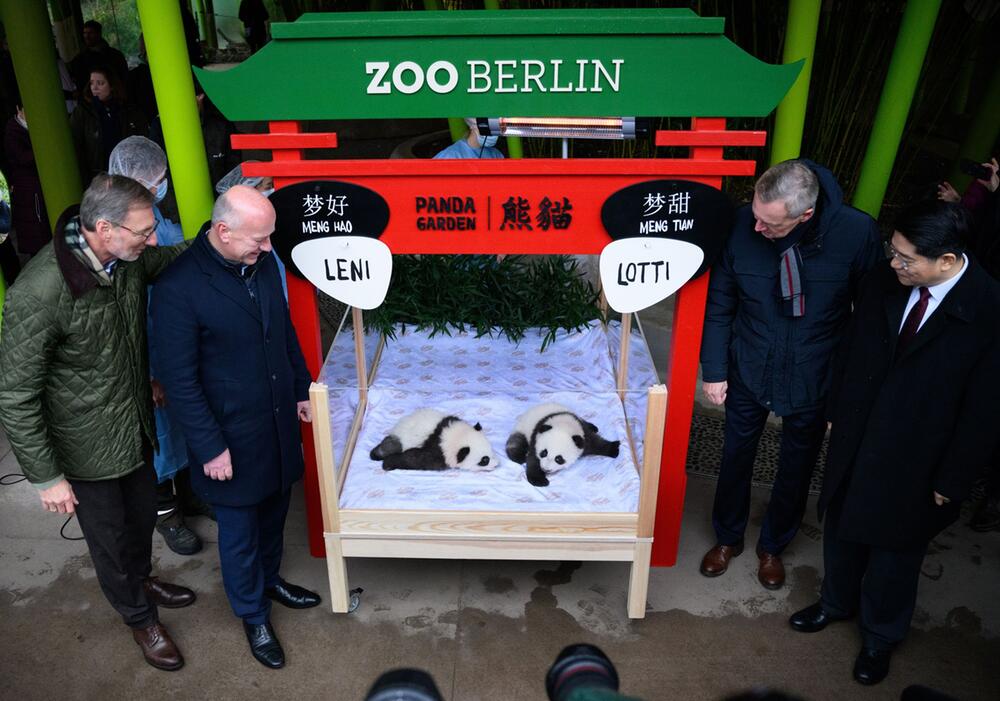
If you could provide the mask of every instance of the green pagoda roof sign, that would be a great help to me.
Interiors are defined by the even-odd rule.
[[[654,116],[762,116],[771,112],[794,82],[803,63],[775,66],[758,61],[723,36],[723,18],[703,18],[686,9],[605,9],[363,13],[319,13],[303,15],[297,22],[272,25],[272,41],[241,65],[223,72],[194,69],[209,97],[230,120],[413,118],[452,116],[570,116],[593,115]]]

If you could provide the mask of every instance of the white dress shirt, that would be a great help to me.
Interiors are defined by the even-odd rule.
[[[963,266],[959,272],[951,278],[936,285],[927,287],[930,294],[927,303],[927,307],[918,327],[918,331],[930,317],[946,296],[968,269],[970,263],[967,257],[963,252]],[[900,323],[900,331],[911,310],[919,300],[919,286],[912,287],[912,289]]]

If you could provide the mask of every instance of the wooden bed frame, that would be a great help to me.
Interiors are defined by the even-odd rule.
[[[667,388],[661,384],[648,387],[645,438],[641,453],[639,505],[636,513],[606,512],[473,511],[442,510],[340,509],[340,496],[366,411],[370,378],[375,375],[385,341],[381,338],[370,369],[366,369],[362,311],[352,307],[355,359],[357,365],[359,400],[343,454],[338,461],[334,451],[327,385],[313,382],[310,392],[332,610],[336,613],[347,613],[350,601],[345,557],[468,559],[617,561],[631,563],[627,610],[630,618],[644,618],[667,402]],[[617,381],[618,396],[624,396],[632,315],[622,315],[622,334]],[[634,456],[639,456],[630,431],[627,437]]]

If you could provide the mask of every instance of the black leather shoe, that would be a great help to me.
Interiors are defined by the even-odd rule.
[[[321,602],[321,597],[317,594],[299,586],[291,584],[279,578],[278,585],[265,589],[265,595],[270,599],[289,608],[296,609],[303,609],[318,606]]]
[[[251,624],[244,622],[244,629],[252,654],[260,663],[269,668],[276,669],[283,667],[285,663],[284,652],[269,622],[261,624]]]
[[[888,673],[892,651],[886,650],[879,650],[863,647],[856,658],[853,673],[854,679],[858,682],[865,685],[874,685],[884,680]]]
[[[818,632],[824,629],[829,624],[836,621],[845,620],[845,617],[833,616],[824,610],[821,603],[818,602],[793,614],[789,619],[789,623],[792,628],[798,632],[811,633]]]

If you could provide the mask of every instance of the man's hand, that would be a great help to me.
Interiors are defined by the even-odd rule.
[[[71,514],[75,512],[75,505],[78,503],[71,485],[64,479],[49,488],[40,491],[40,496],[42,504],[47,511],[56,513]]]
[[[961,196],[953,186],[949,182],[945,181],[938,184],[937,191],[937,198],[945,202],[956,203],[961,200]]]
[[[948,498],[935,491],[933,493],[936,506],[942,506],[952,501]]]
[[[720,382],[703,382],[703,391],[711,403],[718,406],[724,404],[727,395],[728,385],[727,381]]]
[[[307,423],[311,423],[312,419],[311,408],[310,402],[308,400],[304,401],[297,402],[297,415],[300,420]]]
[[[220,455],[206,463],[204,466],[205,475],[214,480],[228,480],[232,479],[233,475],[230,452],[227,447]]]
[[[155,379],[150,380],[154,406],[161,408],[166,406],[166,397],[164,389],[161,383]]]

